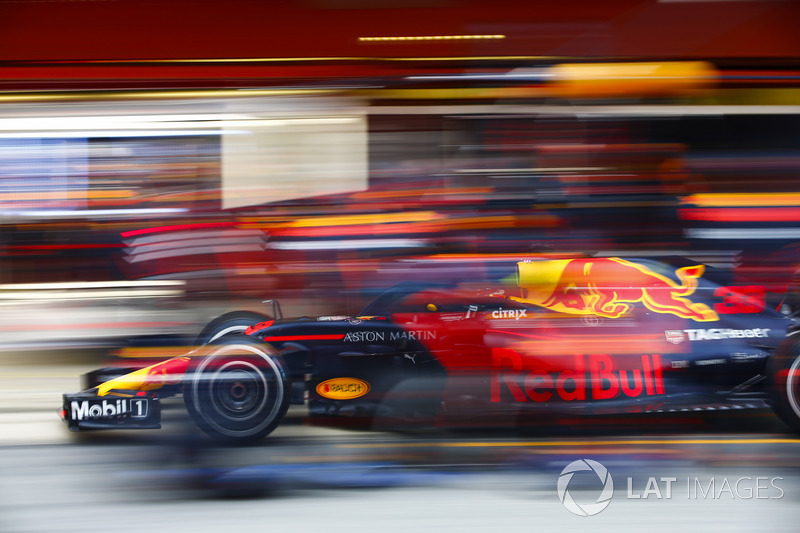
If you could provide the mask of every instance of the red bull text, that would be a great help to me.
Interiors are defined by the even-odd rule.
[[[605,354],[575,355],[572,368],[556,371],[549,371],[525,368],[522,354],[508,348],[494,348],[492,354],[491,402],[499,402],[509,395],[516,402],[528,402],[609,400],[614,398],[655,396],[665,394],[660,354],[641,355],[634,368],[620,369],[614,357]]]

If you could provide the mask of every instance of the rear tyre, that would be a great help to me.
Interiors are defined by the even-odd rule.
[[[243,336],[227,336],[207,348],[204,355],[195,357],[184,381],[184,399],[188,412],[201,430],[215,440],[231,444],[246,444],[258,441],[274,430],[286,415],[291,395],[291,385],[283,361],[266,345]]]
[[[771,359],[769,366],[769,373],[772,379],[772,387],[773,407],[779,418],[795,432],[800,432],[800,330],[789,334],[788,338],[780,345]]]
[[[195,342],[195,346],[201,346],[213,343],[226,336],[231,335],[237,335],[241,334],[250,326],[269,320],[267,316],[259,313],[247,311],[236,311],[224,314],[210,322],[202,331],[198,336]]]

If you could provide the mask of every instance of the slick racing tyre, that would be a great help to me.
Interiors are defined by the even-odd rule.
[[[267,316],[259,313],[247,311],[234,311],[220,316],[209,323],[198,336],[195,342],[195,346],[201,346],[212,343],[228,335],[234,335],[241,334],[250,326],[269,320]]]
[[[796,432],[800,432],[800,330],[790,333],[790,334],[777,349],[769,363],[769,374],[772,379],[772,391],[773,407],[780,419]]]
[[[203,355],[195,356],[184,380],[184,399],[188,412],[200,429],[215,440],[232,444],[246,444],[258,441],[274,430],[285,416],[290,401],[291,385],[282,359],[271,351],[269,346],[242,336],[228,336],[205,348]]]

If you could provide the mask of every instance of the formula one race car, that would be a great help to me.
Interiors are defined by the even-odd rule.
[[[159,399],[180,393],[192,418],[210,437],[235,444],[262,439],[280,424],[290,403],[307,404],[310,416],[382,421],[386,425],[513,425],[555,412],[588,414],[653,413],[702,408],[736,408],[771,405],[794,430],[800,430],[800,344],[792,334],[792,320],[765,307],[765,292],[758,286],[730,287],[714,269],[679,258],[655,259],[591,258],[538,259],[516,263],[516,270],[494,285],[407,283],[393,287],[368,304],[358,316],[280,317],[235,328],[222,319],[223,330],[204,333],[212,342],[181,355],[111,379],[82,392],[64,395],[62,415],[70,429],[160,428]]]

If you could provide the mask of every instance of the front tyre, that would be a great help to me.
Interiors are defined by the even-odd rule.
[[[209,323],[205,327],[195,340],[195,346],[201,346],[214,343],[224,337],[229,336],[241,335],[250,326],[269,320],[267,316],[262,314],[248,311],[234,311],[220,316]]]
[[[201,430],[215,440],[232,444],[246,444],[258,441],[274,430],[285,416],[290,401],[291,387],[283,360],[266,345],[242,336],[227,336],[216,344],[207,347],[202,356],[195,356],[184,381],[184,399],[188,412]]]

